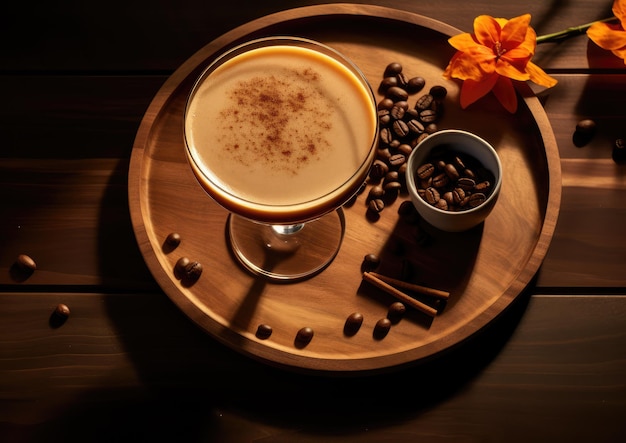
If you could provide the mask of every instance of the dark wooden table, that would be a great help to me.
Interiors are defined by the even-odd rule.
[[[239,25],[277,11],[317,3],[306,1],[241,1],[234,5],[185,0],[176,3],[114,0],[100,6],[77,3],[16,4],[0,28],[0,442],[132,441],[301,442],[431,442],[626,441],[626,165],[616,164],[610,156],[615,139],[626,136],[626,68],[623,62],[581,36],[556,44],[540,44],[534,61],[560,81],[556,88],[540,95],[559,147],[563,180],[560,214],[551,245],[536,278],[508,310],[461,346],[414,367],[367,377],[335,378],[300,374],[263,365],[224,346],[197,328],[167,297],[153,279],[136,244],[130,217],[127,187],[129,161],[137,128],[154,95],[176,68],[206,44]],[[539,35],[611,16],[609,0],[494,2],[483,0],[432,2],[390,0],[375,3],[431,17],[468,32],[478,14],[509,18],[528,12]],[[588,144],[578,147],[572,138],[576,123],[585,117],[597,121],[597,134]],[[21,253],[36,259],[37,270],[26,279],[15,273],[14,262]],[[71,317],[60,326],[50,320],[59,302],[71,307]]]

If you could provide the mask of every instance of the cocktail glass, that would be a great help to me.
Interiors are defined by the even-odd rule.
[[[186,103],[184,129],[187,158],[198,181],[208,195],[228,211],[227,232],[234,256],[251,272],[274,280],[291,281],[310,277],[327,267],[338,253],[345,233],[345,220],[342,206],[355,195],[366,179],[375,156],[378,127],[375,97],[366,78],[357,66],[336,50],[313,40],[294,37],[270,37],[253,40],[235,47],[218,56],[200,75],[193,86]]]

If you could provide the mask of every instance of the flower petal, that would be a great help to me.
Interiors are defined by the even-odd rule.
[[[453,36],[448,39],[449,44],[456,49],[460,51],[465,51],[480,44],[474,39],[472,34],[468,33],[464,33]]]
[[[525,81],[530,79],[529,74],[525,70],[526,65],[521,69],[509,63],[505,59],[500,59],[496,65],[496,72],[502,76],[510,78],[516,80]]]
[[[530,80],[536,84],[549,88],[553,87],[557,84],[557,80],[550,76],[545,73],[540,67],[533,63],[529,62],[526,67],[526,72],[530,75]]]
[[[526,14],[510,19],[502,29],[501,36],[502,47],[507,50],[510,50],[517,47],[525,41],[531,18],[531,14]]]
[[[501,104],[505,107],[505,109],[511,113],[515,113],[517,109],[517,95],[514,87],[512,82],[510,78],[500,76],[497,81],[493,88],[493,92],[496,97]]]
[[[474,19],[474,34],[476,39],[480,44],[489,48],[493,48],[495,42],[501,41],[501,25],[492,17],[488,15],[480,15]]]
[[[612,10],[614,14],[620,21],[623,25],[626,24],[626,1],[618,0],[617,0],[613,2]]]
[[[496,83],[499,76],[495,73],[488,76],[482,81],[477,81],[469,79],[464,81],[461,89],[460,100],[461,107],[464,109],[490,92]]]
[[[626,32],[618,24],[600,23],[595,23],[586,31],[589,38],[602,48],[608,50],[615,50],[626,46]]]

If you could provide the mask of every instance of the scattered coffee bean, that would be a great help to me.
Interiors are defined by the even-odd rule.
[[[71,312],[69,308],[66,304],[61,303],[60,305],[59,303],[55,309],[54,314],[61,318],[65,318],[65,319],[69,317]]]
[[[174,267],[174,271],[177,278],[180,279],[184,276],[185,270],[190,261],[187,257],[182,257],[177,260],[177,261]]]
[[[375,181],[382,179],[387,173],[389,171],[389,167],[386,162],[377,159],[374,162],[370,170],[369,177]]]
[[[576,132],[581,133],[579,134],[589,135],[589,136],[594,134],[596,130],[596,124],[594,120],[590,119],[583,119],[578,122],[576,126]]]
[[[415,105],[415,109],[422,111],[429,109],[432,104],[434,100],[434,97],[430,94],[424,94],[418,99]]]
[[[390,76],[384,77],[379,86],[379,92],[385,94],[387,90],[391,87],[398,86],[398,81],[396,76],[394,75],[395,76]]]
[[[70,315],[70,308],[65,304],[61,303],[56,306],[49,319],[49,325],[53,328],[57,328],[61,326],[66,322]]]
[[[622,138],[617,138],[614,143],[612,153],[612,158],[617,164],[626,163],[626,141]]]
[[[431,88],[429,92],[431,96],[433,96],[434,99],[439,101],[444,99],[446,97],[447,93],[447,89],[444,87],[440,85],[436,85],[432,87]]]
[[[20,254],[17,258],[15,263],[18,268],[21,272],[30,274],[34,272],[37,268],[36,263],[31,257],[25,254]]]
[[[368,207],[368,211],[375,213],[379,213],[384,210],[385,205],[383,200],[379,198],[371,200],[370,201]]]
[[[314,332],[312,328],[308,327],[302,327],[297,333],[295,341],[297,346],[304,346],[308,344],[312,339],[314,335]]]
[[[380,259],[378,255],[371,253],[366,255],[365,254],[361,267],[362,271],[372,271],[376,269],[377,269],[380,264]]]
[[[175,248],[179,245],[181,241],[181,235],[175,232],[173,232],[168,235],[166,239],[166,243],[169,247],[174,248]]]
[[[203,271],[203,267],[200,263],[196,261],[192,261],[185,266],[183,275],[183,279],[189,282],[192,282],[198,280]]]
[[[389,163],[391,166],[396,168],[400,166],[406,162],[406,159],[405,155],[397,153],[399,154],[397,154],[392,155],[389,159]]]
[[[384,190],[382,186],[380,185],[374,185],[370,190],[368,195],[368,199],[369,201],[377,199],[381,199],[384,195]]]
[[[376,160],[369,173],[369,184],[376,186],[390,169],[398,173],[397,184],[387,180],[383,185],[384,195],[379,196],[379,188],[367,201],[368,208],[367,215],[371,222],[379,219],[379,214],[384,208],[379,201],[390,203],[406,188],[404,184],[406,169],[406,160],[415,146],[430,134],[438,130],[436,122],[440,117],[442,100],[446,97],[447,91],[445,87],[438,85],[431,87],[429,92],[421,95],[413,106],[409,106],[409,96],[423,90],[427,81],[421,76],[409,76],[398,61],[387,64],[379,86],[379,92],[385,96],[377,105],[380,128]]]
[[[402,72],[403,67],[400,63],[396,62],[392,62],[387,65],[384,71],[384,72],[383,76],[386,77],[395,76]]]
[[[386,318],[381,318],[383,319],[378,320],[374,328],[373,334],[376,339],[381,339],[385,337],[388,333],[391,327],[391,323],[390,319]]]
[[[396,323],[400,321],[400,320],[404,315],[406,311],[405,305],[401,302],[394,302],[389,306],[388,310],[387,317],[392,323]]]
[[[416,93],[420,91],[424,88],[426,82],[424,78],[420,77],[413,77],[408,80],[407,87],[406,87],[408,92],[411,93]]]
[[[393,86],[388,89],[386,93],[386,96],[395,102],[408,100],[409,94],[408,96],[408,92],[404,89],[398,86]]]
[[[363,314],[355,312],[348,316],[345,322],[344,327],[344,335],[352,336],[356,334],[360,328],[363,322]]]
[[[260,324],[257,328],[256,334],[255,334],[257,338],[264,340],[269,338],[271,335],[273,331],[272,327],[266,324]]]

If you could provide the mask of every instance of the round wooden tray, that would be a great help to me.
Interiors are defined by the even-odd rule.
[[[561,196],[561,177],[558,150],[549,122],[538,100],[524,84],[519,90],[523,98],[517,113],[511,116],[489,97],[463,111],[458,104],[459,84],[442,79],[442,72],[454,52],[446,38],[462,31],[423,16],[375,6],[347,5],[314,6],[285,11],[250,22],[220,37],[196,53],[173,74],[157,94],[146,113],[136,137],[129,170],[129,194],[131,217],[138,243],[147,264],[162,289],[189,318],[216,339],[245,354],[275,366],[308,372],[335,374],[376,372],[415,363],[462,342],[496,318],[527,286],[543,260],[555,227]],[[440,83],[449,90],[439,128],[464,128],[492,142],[502,159],[504,180],[498,204],[484,225],[466,233],[447,234],[422,226],[431,239],[424,244],[415,234],[416,227],[398,215],[399,205],[409,197],[402,195],[385,209],[376,222],[366,218],[365,192],[345,210],[346,234],[339,254],[330,266],[313,278],[293,284],[277,284],[258,279],[243,270],[229,252],[225,232],[228,214],[205,194],[195,180],[185,158],[182,117],[186,97],[196,76],[220,52],[247,39],[280,34],[308,37],[325,43],[341,51],[359,65],[375,89],[388,62],[399,61],[407,75],[425,77],[427,88]],[[449,300],[434,319],[412,309],[382,338],[375,336],[374,327],[396,299],[362,281],[361,263],[368,252],[381,256],[380,272],[398,278],[404,264],[414,267],[412,282],[450,292]],[[186,285],[175,277],[174,265],[181,256],[201,262],[205,271],[194,285]],[[344,322],[353,311],[363,314],[364,322],[356,335],[344,335]],[[314,329],[313,339],[304,347],[295,342],[297,332],[305,326]],[[176,231],[183,240],[173,251],[164,246],[166,237]],[[260,323],[272,326],[273,334],[265,340],[254,335]]]

